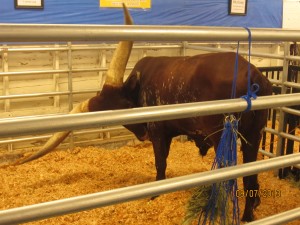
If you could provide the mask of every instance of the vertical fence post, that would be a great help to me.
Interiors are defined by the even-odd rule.
[[[186,45],[187,47],[188,43],[187,41],[183,41],[182,43],[181,54],[182,56],[186,56],[187,54],[187,50]]]
[[[59,51],[54,51],[53,54],[53,68],[54,70],[58,70],[60,66]],[[59,73],[54,73],[53,76],[53,88],[55,92],[58,92],[59,90]],[[60,105],[60,96],[58,95],[56,96],[54,96],[54,100],[53,105],[55,107],[59,107]],[[56,48],[60,46],[57,44],[54,45],[55,49]]]
[[[107,65],[107,61],[106,50],[100,50],[99,55],[100,68],[102,69],[106,69]],[[99,78],[99,93],[102,89],[105,81],[106,76],[105,78],[105,72],[101,71],[100,70],[98,74]],[[99,138],[104,140],[105,136],[109,136],[109,134],[105,134],[104,132],[100,132],[99,134]],[[102,129],[105,127],[99,127]]]
[[[188,43],[187,41],[183,41],[182,44],[182,46],[180,52],[180,56],[186,56],[187,52],[186,45],[187,47]],[[188,139],[187,135],[180,135],[180,141],[183,142],[188,140]]]
[[[142,58],[146,57],[147,55],[147,49],[143,49],[145,50],[142,50]]]
[[[107,67],[107,63],[106,50],[100,50],[99,55],[100,68],[103,69],[105,69]],[[101,90],[103,86],[105,79],[105,72],[101,71],[100,70],[98,74],[99,78],[99,90]]]
[[[68,97],[69,113],[73,108],[73,82],[72,65],[72,43],[70,42],[67,43],[68,49],[68,89],[69,93]],[[69,148],[72,149],[74,148],[74,134],[72,131],[69,136]]]
[[[280,156],[285,154],[284,153],[285,140],[280,134],[281,132],[285,132],[286,128],[286,124],[285,113],[280,107],[279,111],[278,138],[276,153],[276,156]],[[289,56],[289,42],[285,42],[284,45],[284,53],[285,59],[284,57],[283,64],[283,71],[281,79],[282,88],[281,89],[281,94],[286,94],[287,90],[287,88],[284,83],[287,81],[288,75],[289,60],[286,57]],[[280,177],[281,179],[282,177],[282,169],[280,169],[275,172],[275,175]]]
[[[9,71],[8,54],[8,50],[7,45],[3,45],[2,52],[2,68],[3,72],[7,72]],[[9,76],[4,76],[3,79],[3,95],[5,96],[9,95]],[[6,99],[5,101],[4,99],[4,112],[9,112],[10,110],[10,99]],[[9,144],[7,145],[8,151],[12,151],[13,149],[13,144]]]
[[[2,64],[3,72],[8,72],[8,50],[7,45],[3,45],[2,54]],[[3,95],[9,95],[9,78],[8,76],[4,76],[3,79]],[[5,112],[9,112],[10,110],[10,99],[6,99],[5,101],[4,99],[4,110]]]

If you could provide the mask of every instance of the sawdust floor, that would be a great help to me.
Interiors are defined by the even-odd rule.
[[[114,150],[105,150],[94,147],[78,148],[72,151],[56,151],[30,163],[14,167],[0,168],[0,191],[1,195],[0,204],[0,210],[65,198],[92,193],[153,181],[155,176],[154,158],[151,145],[147,143],[134,146],[127,146]],[[185,214],[185,206],[191,192],[188,190],[162,195],[154,200],[145,199],[82,212],[29,223],[27,224],[53,224],[57,225],[68,224],[132,224],[171,225],[180,224]],[[280,190],[281,197],[275,197],[263,198],[261,204],[255,212],[256,219],[262,218],[300,206],[300,190],[285,180],[279,180],[270,172],[266,172],[259,175],[260,184],[262,189]],[[168,178],[210,170],[211,165],[214,155],[211,149],[205,158],[200,157],[194,143],[190,142],[182,143],[176,141],[172,143],[168,164],[167,174]],[[240,198],[241,212],[244,206],[244,199]],[[300,221],[295,221],[288,224],[299,225]],[[242,188],[241,179],[238,187]]]

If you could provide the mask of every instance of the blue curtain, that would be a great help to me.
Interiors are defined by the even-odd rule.
[[[148,10],[131,9],[131,13],[134,19],[136,24],[147,25],[183,25],[206,26],[239,26],[273,28],[282,28],[282,9],[283,5],[282,0],[272,0],[272,4],[269,0],[248,0],[248,8],[246,16],[238,16],[228,15],[228,0],[152,0],[152,8]],[[44,0],[44,9],[14,9],[14,0],[1,0],[0,15],[0,23],[34,23],[57,24],[123,24],[123,17],[121,9],[99,8],[99,0]]]

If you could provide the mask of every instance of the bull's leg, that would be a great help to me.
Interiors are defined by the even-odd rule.
[[[242,221],[252,221],[254,220],[254,216],[253,211],[260,203],[260,199],[258,194],[254,196],[248,193],[259,193],[258,191],[259,189],[258,176],[259,175],[256,174],[244,177],[243,176],[244,189],[246,197],[246,200],[244,212],[242,219]],[[243,158],[244,158],[243,162],[245,163],[255,161],[257,157],[257,150],[253,148],[249,147],[245,147],[244,149],[243,147]]]
[[[171,143],[172,137],[167,136],[165,132],[164,133],[163,125],[162,125],[158,123],[149,123],[148,126],[150,139],[153,145],[155,160],[156,172],[157,170],[156,180],[161,180],[166,178],[165,171],[166,173],[167,162],[167,158],[169,154],[170,145]]]
[[[167,162],[167,158],[169,154],[170,144],[172,139],[170,138],[157,138],[160,139],[152,142],[153,144],[155,159],[155,164],[157,173],[156,178],[156,180],[161,180],[166,178],[166,174]]]
[[[246,201],[244,213],[242,219],[244,221],[252,221],[254,220],[254,216],[253,211],[260,203],[260,198],[258,194],[254,195],[246,194],[249,193],[259,193],[258,191],[259,189],[258,176],[256,173],[255,175],[251,175],[249,176],[243,177],[244,188],[246,196]],[[257,126],[254,126],[253,129],[249,129],[245,134],[244,132],[244,137],[247,141],[247,144],[243,139],[242,142],[243,162],[246,163],[256,161],[259,147],[259,145],[261,138],[261,128]]]

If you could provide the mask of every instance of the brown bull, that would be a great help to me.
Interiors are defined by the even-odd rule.
[[[222,53],[198,55],[189,57],[145,57],[137,63],[126,81],[123,84],[123,77],[125,69],[132,47],[132,42],[124,41],[119,43],[109,67],[105,83],[101,92],[96,96],[78,105],[71,113],[99,111],[148,106],[226,99],[230,98],[234,71],[235,53]],[[221,132],[216,132],[223,128],[224,115],[198,117],[125,126],[141,140],[149,139],[153,145],[157,175],[156,180],[165,179],[165,173],[170,146],[172,138],[179,135],[187,135],[195,140],[196,144],[200,149],[201,154],[205,154],[208,148],[212,145],[216,149],[220,139]],[[256,161],[262,130],[267,122],[267,110],[260,110],[237,114],[240,120],[239,125],[239,133],[244,137],[241,138],[244,163]],[[39,152],[20,161],[17,163],[24,163],[40,157],[51,151],[63,141],[70,132],[60,132],[53,135]],[[246,95],[247,90],[247,70],[248,62],[243,58],[239,56],[238,74],[236,96]],[[257,83],[260,87],[257,95],[261,96],[272,94],[271,85],[255,66],[251,64],[251,83]],[[260,202],[259,197],[251,198],[247,196],[243,220],[248,221],[253,220],[253,210]],[[243,177],[245,190],[259,190],[257,175]],[[125,9],[126,19],[126,24],[132,24],[130,16]],[[204,137],[208,138],[204,143]]]

